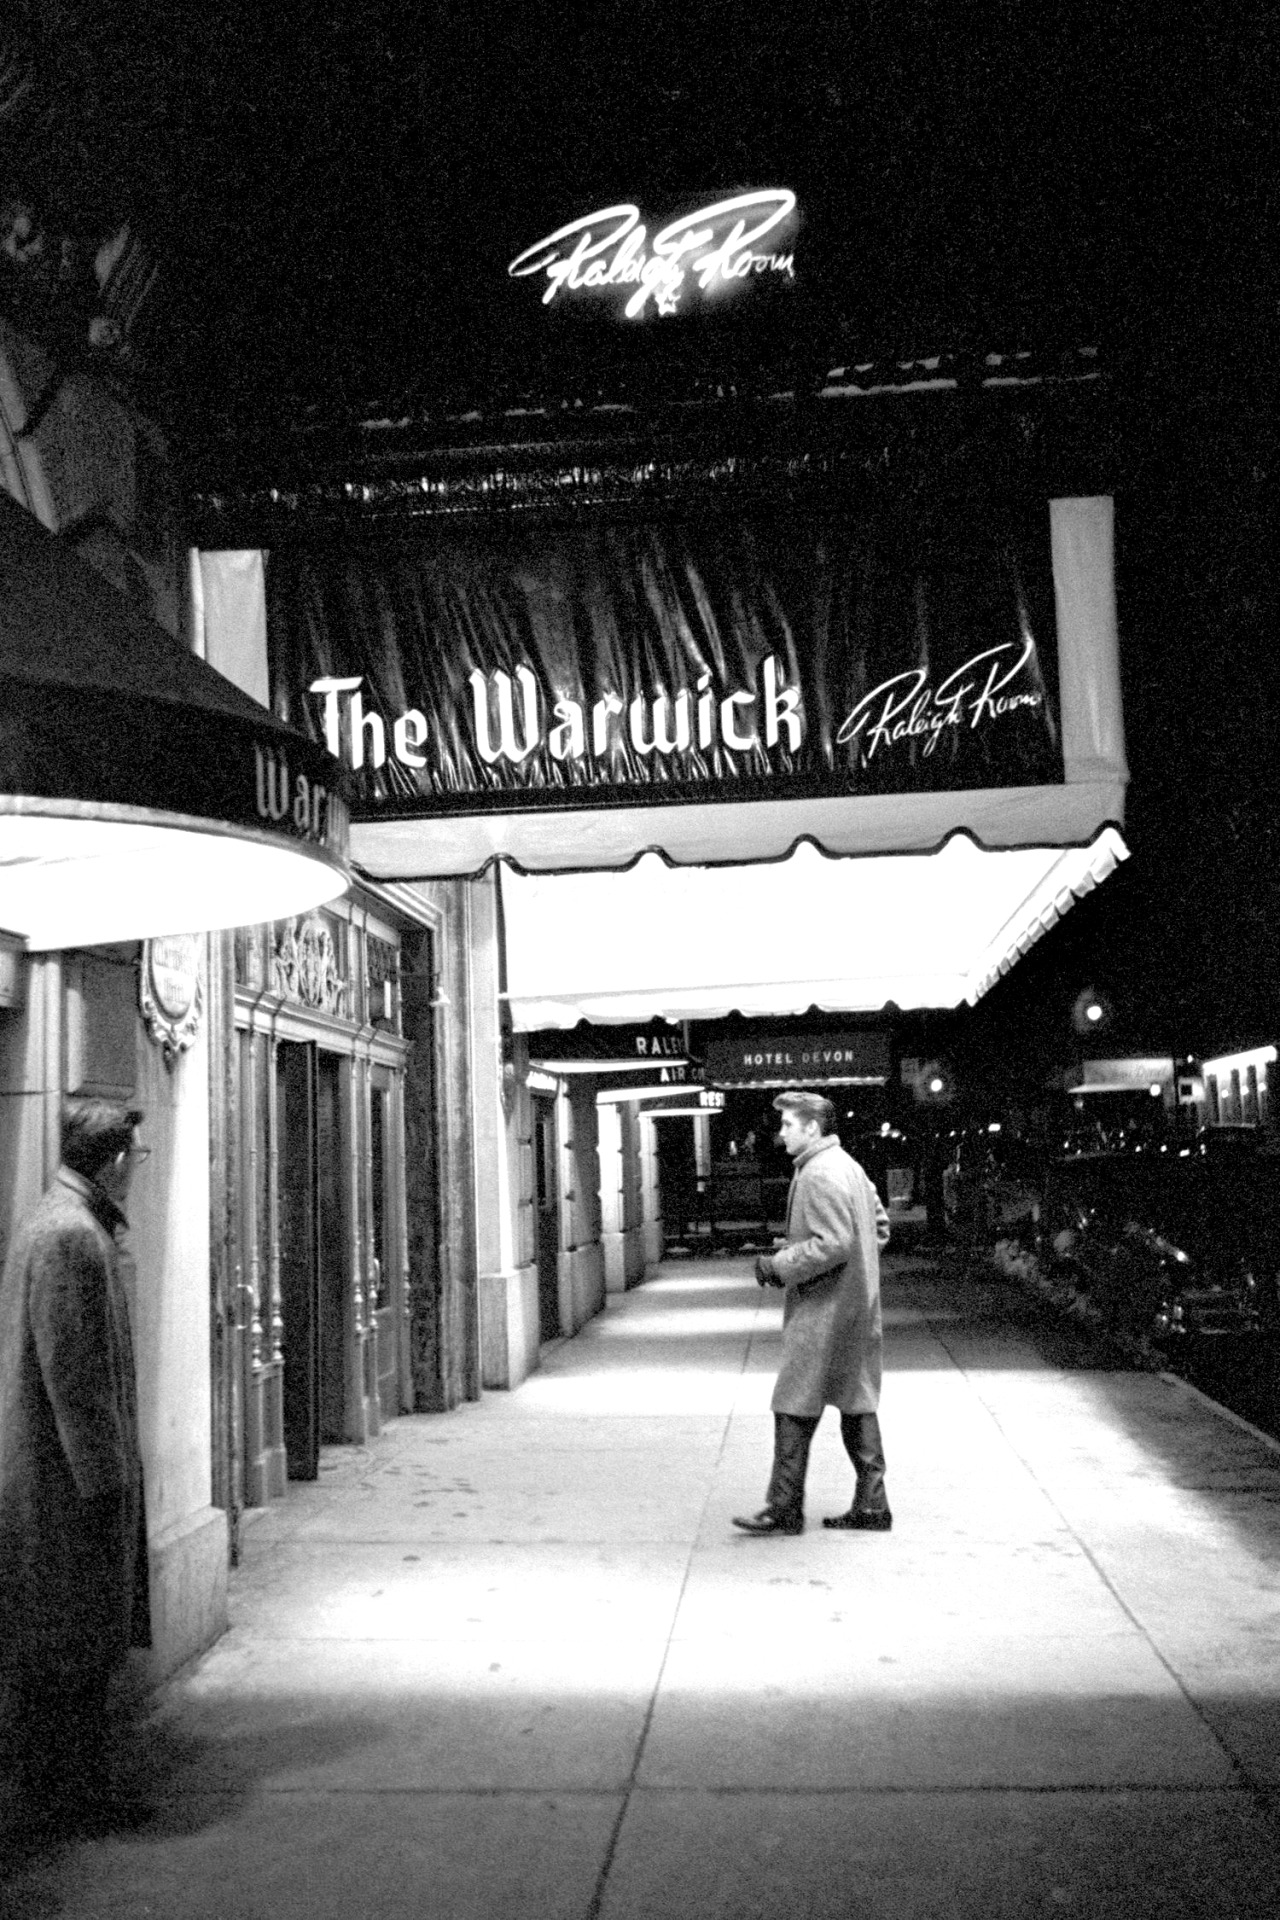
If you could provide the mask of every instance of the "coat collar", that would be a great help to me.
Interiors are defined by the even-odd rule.
[[[122,1211],[98,1185],[65,1165],[60,1165],[56,1177],[57,1181],[83,1200],[98,1221],[108,1233],[114,1235],[117,1230],[127,1229],[128,1221]]]
[[[793,1164],[794,1168],[797,1172],[823,1152],[839,1147],[839,1139],[834,1133],[821,1136],[797,1156]]]

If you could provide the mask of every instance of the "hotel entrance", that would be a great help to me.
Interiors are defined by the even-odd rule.
[[[236,933],[230,1069],[214,1086],[226,1148],[229,1240],[233,1251],[230,1338],[217,1348],[217,1401],[226,1425],[219,1465],[219,1492],[233,1512],[280,1497],[291,1480],[315,1480],[325,1445],[366,1442],[390,1419],[414,1406],[412,1302],[429,1312],[437,1284],[436,1153],[434,1029],[417,974],[432,978],[433,934],[375,913],[371,905],[343,902],[321,912]],[[413,951],[414,988],[406,1031],[402,945],[407,932]],[[406,1170],[406,1088],[413,1108],[414,1169]],[[408,1211],[411,1186],[415,1216],[412,1284]]]

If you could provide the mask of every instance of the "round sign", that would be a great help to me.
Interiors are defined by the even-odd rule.
[[[201,978],[202,935],[179,934],[157,937],[144,944],[140,984],[140,1006],[151,1037],[164,1048],[166,1063],[171,1066],[179,1053],[191,1045],[199,1028],[202,1005]]]
[[[149,943],[149,965],[152,988],[158,1007],[171,1021],[183,1020],[194,1005],[199,989],[200,940],[195,934],[160,936]]]

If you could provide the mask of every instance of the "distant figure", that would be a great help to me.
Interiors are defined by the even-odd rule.
[[[48,1191],[15,1233],[0,1286],[0,1751],[15,1766],[22,1812],[46,1820],[106,1804],[105,1749],[109,1681],[130,1646],[150,1644],[145,1527],[133,1355],[127,1303],[118,1268],[117,1240],[128,1225],[123,1211],[135,1165],[150,1152],[135,1141],[142,1112],[114,1100],[68,1100],[64,1113],[61,1165]]]
[[[804,1526],[804,1491],[810,1445],[825,1405],[840,1409],[842,1439],[855,1469],[856,1485],[851,1510],[823,1521],[828,1528],[888,1531],[893,1523],[885,1489],[885,1463],[878,1419],[882,1353],[878,1255],[889,1239],[889,1218],[872,1182],[831,1131],[835,1113],[829,1100],[817,1094],[787,1091],[773,1102],[781,1114],[781,1138],[794,1163],[784,1243],[755,1263],[759,1285],[785,1287],[782,1363],[772,1397],[775,1425],[774,1461],[764,1508],[752,1517],[735,1518],[734,1525],[752,1534],[799,1534]]]

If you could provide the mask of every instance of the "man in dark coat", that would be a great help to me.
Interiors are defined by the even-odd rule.
[[[804,1489],[810,1445],[825,1405],[840,1409],[842,1439],[855,1469],[856,1487],[851,1510],[824,1520],[826,1527],[887,1532],[893,1524],[885,1490],[885,1463],[878,1419],[882,1350],[878,1255],[889,1238],[889,1219],[871,1180],[833,1135],[833,1105],[821,1095],[796,1091],[780,1094],[773,1104],[781,1113],[780,1136],[796,1167],[789,1192],[785,1243],[755,1264],[758,1282],[785,1288],[782,1362],[772,1397],[775,1425],[774,1463],[763,1510],[751,1517],[735,1518],[734,1525],[753,1534],[797,1534],[803,1530]]]
[[[0,1733],[0,1748],[17,1764],[20,1799],[33,1815],[47,1818],[105,1795],[104,1757],[109,1681],[131,1644],[149,1645],[148,1584],[133,1350],[117,1243],[127,1224],[123,1210],[134,1168],[147,1154],[134,1137],[142,1113],[113,1100],[69,1100],[64,1113],[61,1166],[49,1190],[14,1235],[0,1286]]]

